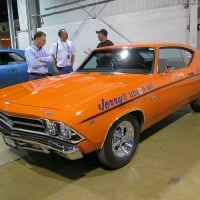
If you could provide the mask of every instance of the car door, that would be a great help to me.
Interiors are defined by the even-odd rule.
[[[0,88],[2,88],[13,84],[17,82],[17,72],[15,67],[13,66],[4,65],[0,65]]]
[[[11,63],[16,70],[16,77],[17,75],[16,83],[24,82],[28,80],[28,76],[27,69],[28,68],[25,58],[19,54],[15,52],[10,52],[9,55],[14,61],[13,64],[11,61],[10,65]]]
[[[15,51],[12,51],[0,52],[0,88],[15,84],[23,82],[28,81],[27,64],[25,58],[21,55],[22,53],[19,49],[19,53]]]
[[[163,47],[159,49],[158,62],[158,71],[156,75],[157,82],[158,86],[157,94],[158,102],[158,112],[157,116],[158,120],[161,119],[175,111],[186,104],[191,93],[194,93],[194,89],[191,82],[191,74],[190,64],[193,57],[193,52],[188,49],[177,47]]]
[[[11,64],[10,65],[11,59],[8,52],[0,52],[0,88],[10,85],[17,82],[17,73],[15,65]]]

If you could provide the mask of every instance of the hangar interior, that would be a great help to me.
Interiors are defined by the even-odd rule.
[[[131,162],[127,166],[114,171],[103,168],[95,159],[93,154],[76,161],[68,161],[57,157],[17,150],[12,150],[0,139],[0,200],[19,200],[23,199],[30,200],[72,200],[76,199],[85,200],[108,200],[112,199],[119,200],[123,199],[130,200],[167,200],[171,199],[181,200],[198,199],[200,194],[200,180],[199,176],[200,164],[200,145],[200,115],[194,112],[187,106],[166,118],[144,132],[141,137],[139,149]],[[77,53],[75,68],[86,58],[84,51],[89,48],[94,49],[98,42],[95,31],[104,28],[108,30],[109,38],[116,44],[121,44],[165,41],[170,42],[178,42],[191,45],[200,49],[199,12],[200,5],[198,0],[99,0],[34,0],[17,0],[20,29],[15,33],[18,40],[18,49],[24,49],[31,44],[33,35],[38,30],[44,31],[47,35],[47,42],[44,48],[49,49],[53,42],[58,39],[57,33],[60,28],[68,29],[70,39],[76,45]]]
[[[89,48],[93,49],[97,46],[98,40],[95,31],[103,28],[107,29],[109,38],[116,44],[151,42],[158,42],[162,41],[173,42],[179,42],[191,45],[195,47],[199,47],[198,40],[199,31],[197,30],[199,18],[199,1],[195,0],[164,0],[160,1],[156,0],[128,0],[124,1],[120,0],[110,0],[106,1],[102,0],[91,0],[65,1],[59,0],[55,1],[51,0],[35,1],[30,1],[18,0],[18,7],[20,31],[17,32],[17,36],[20,49],[25,49],[32,41],[32,37],[36,30],[43,30],[47,35],[47,42],[45,47],[49,49],[54,41],[58,40],[57,32],[61,28],[66,28],[69,33],[69,38],[75,45],[77,49],[77,56],[75,66],[78,66],[85,57],[84,51]]]

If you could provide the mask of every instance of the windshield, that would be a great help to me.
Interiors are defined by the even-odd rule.
[[[121,49],[97,50],[93,51],[91,55],[89,57],[76,71],[81,72],[115,72],[130,73],[143,74],[147,74],[152,73],[152,70],[154,58],[154,52],[155,52],[154,48],[119,48]]]

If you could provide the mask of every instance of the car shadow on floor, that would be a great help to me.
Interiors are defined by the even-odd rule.
[[[21,159],[23,159],[30,164],[37,167],[41,167],[51,171],[60,175],[68,179],[75,180],[79,179],[85,176],[90,172],[98,168],[101,168],[101,173],[107,173],[108,169],[101,165],[96,156],[96,153],[92,153],[87,155],[83,158],[78,160],[71,161],[56,155],[51,155],[28,151],[28,153]],[[145,140],[155,134],[160,130],[183,116],[188,113],[192,111],[190,107],[184,107],[184,108],[171,115],[152,126],[143,132],[140,136],[140,141],[138,142],[141,142]],[[37,173],[41,173],[40,169]]]
[[[76,180],[81,178],[87,175],[87,173],[96,169],[102,166],[100,164],[96,157],[95,153],[91,153],[91,154],[85,156],[84,158],[76,160],[68,160],[59,156],[54,154],[49,154],[51,155],[36,152],[28,151],[27,150],[27,154],[21,159],[23,159],[30,164],[35,166],[37,167],[41,167],[58,174],[69,179]]]

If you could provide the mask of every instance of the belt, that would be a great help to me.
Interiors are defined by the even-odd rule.
[[[71,67],[71,65],[68,65],[64,66],[57,66],[58,69],[61,68]]]
[[[32,73],[28,73],[31,75],[40,76],[47,76],[47,73],[42,74],[44,73],[36,73],[30,72]]]

